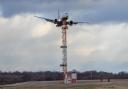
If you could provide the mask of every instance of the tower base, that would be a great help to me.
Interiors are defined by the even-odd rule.
[[[77,82],[77,73],[71,72],[73,73],[68,73],[65,75],[64,84],[76,84]]]

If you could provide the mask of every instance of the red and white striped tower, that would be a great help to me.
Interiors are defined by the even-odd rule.
[[[62,51],[62,56],[63,54],[62,59],[62,64],[60,66],[62,67],[64,75],[64,83],[67,84],[68,84],[68,76],[67,63],[67,31],[68,27],[66,21],[66,20],[63,21],[62,32],[62,47],[61,45]]]

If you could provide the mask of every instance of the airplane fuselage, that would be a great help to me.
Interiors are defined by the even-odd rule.
[[[67,24],[68,25],[67,19],[68,21],[68,16],[64,16],[64,18],[63,16],[59,22],[58,20],[56,24],[58,24],[55,26],[60,27],[62,26],[63,29],[67,29],[68,28]]]

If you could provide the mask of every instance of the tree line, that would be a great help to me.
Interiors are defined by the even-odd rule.
[[[9,84],[22,82],[33,81],[50,81],[59,80],[63,80],[63,73],[61,72],[50,71],[36,72],[17,72],[19,71],[11,72],[4,72],[0,71],[0,84]],[[97,71],[87,71],[83,72],[77,72],[77,76],[78,80],[88,80],[103,79],[109,79],[107,78],[112,79],[128,79],[128,73],[126,72],[112,73],[100,71],[99,72]]]

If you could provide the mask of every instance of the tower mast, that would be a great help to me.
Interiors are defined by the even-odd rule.
[[[68,29],[67,25],[64,25],[62,28],[62,45],[59,47],[62,48],[62,64],[60,66],[62,67],[64,75],[64,83],[67,84],[68,84],[68,76],[67,63],[67,29]]]

